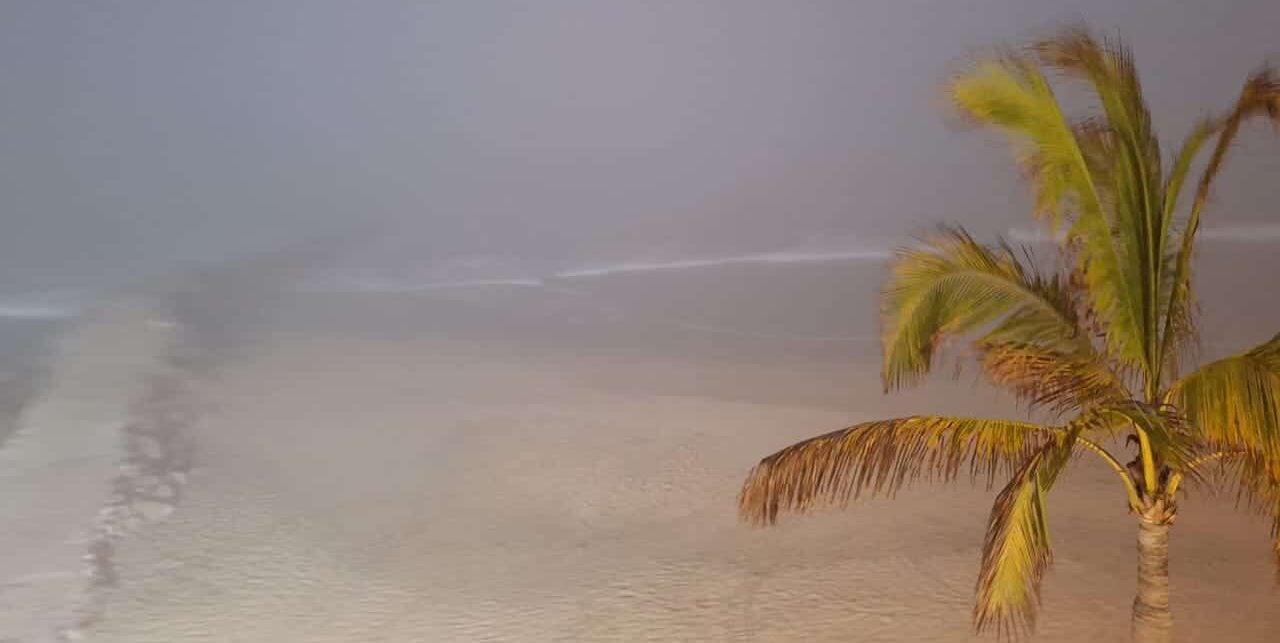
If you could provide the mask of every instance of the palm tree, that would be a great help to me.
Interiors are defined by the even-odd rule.
[[[1182,375],[1180,368],[1196,338],[1191,263],[1202,211],[1242,122],[1261,115],[1280,125],[1280,76],[1266,68],[1250,76],[1232,109],[1198,123],[1167,165],[1162,160],[1130,52],[1118,42],[1100,41],[1081,28],[979,61],[948,84],[949,96],[965,116],[1008,135],[1035,190],[1035,211],[1058,235],[1061,270],[1048,271],[1004,243],[984,245],[959,228],[945,228],[895,255],[881,301],[883,358],[882,376],[886,391],[916,383],[929,372],[946,339],[970,338],[979,366],[988,378],[1061,422],[915,416],[860,424],[794,444],[762,460],[749,474],[740,493],[740,513],[745,520],[772,525],[783,511],[802,512],[823,504],[843,504],[863,493],[888,495],[917,478],[952,480],[965,473],[988,481],[1007,480],[990,513],[976,589],[974,628],[1017,634],[1033,628],[1041,579],[1051,559],[1045,496],[1076,454],[1096,455],[1112,469],[1138,527],[1138,587],[1131,618],[1135,641],[1169,641],[1171,632],[1167,543],[1182,483],[1230,484],[1257,508],[1272,515],[1276,555],[1280,557],[1280,337]],[[1096,101],[1089,113],[1071,119],[1056,98],[1056,83],[1081,82]],[[1211,149],[1184,214],[1178,199],[1201,150]],[[1127,464],[1113,452],[1117,446],[1137,452]]]

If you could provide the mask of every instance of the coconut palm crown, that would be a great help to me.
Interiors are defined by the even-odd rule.
[[[1276,557],[1280,557],[1280,333],[1263,344],[1184,373],[1183,363],[1196,339],[1192,260],[1203,209],[1242,123],[1260,117],[1280,125],[1280,75],[1265,67],[1249,77],[1231,109],[1198,122],[1179,149],[1166,160],[1159,147],[1130,52],[1119,42],[1097,39],[1081,28],[979,60],[952,79],[947,88],[954,105],[970,120],[1006,134],[1034,191],[1035,214],[1056,232],[1063,269],[1049,272],[1005,243],[982,244],[960,228],[944,228],[896,254],[881,297],[883,378],[886,391],[915,384],[928,374],[946,340],[966,339],[987,378],[1060,421],[1052,423],[964,417],[908,417],[864,423],[794,444],[765,458],[751,471],[740,492],[740,513],[745,520],[772,525],[781,513],[845,503],[861,494],[889,494],[917,479],[951,480],[966,475],[1004,484],[991,510],[978,575],[973,621],[976,629],[1023,634],[1034,626],[1040,583],[1051,559],[1045,496],[1076,455],[1098,457],[1110,467],[1139,529],[1139,578],[1131,628],[1136,641],[1167,641],[1171,635],[1166,539],[1177,514],[1178,492],[1190,484],[1229,484],[1253,507],[1272,515]],[[1094,99],[1085,114],[1068,117],[1054,92],[1077,83]],[[1117,445],[1137,452],[1131,463],[1115,455]]]

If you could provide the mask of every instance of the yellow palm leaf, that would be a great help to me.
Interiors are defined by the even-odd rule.
[[[1042,578],[1052,558],[1044,497],[1070,457],[1072,446],[1071,435],[1045,444],[1025,460],[996,499],[989,518],[976,590],[974,625],[979,632],[994,627],[1005,633],[1021,633],[1033,629],[1039,601],[1039,589]]]
[[[1270,458],[1280,458],[1280,333],[1271,340],[1239,354],[1206,364],[1187,376],[1172,387],[1166,397],[1188,421],[1192,428],[1203,440],[1218,447],[1252,449]]]

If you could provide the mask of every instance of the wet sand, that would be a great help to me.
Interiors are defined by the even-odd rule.
[[[234,641],[965,641],[983,529],[994,490],[918,486],[889,501],[864,501],[849,510],[791,519],[766,531],[737,523],[734,496],[743,475],[758,458],[797,439],[873,417],[914,412],[1014,413],[1007,400],[964,378],[889,397],[880,396],[874,360],[796,359],[719,351],[657,354],[528,343],[479,334],[368,334],[275,329],[220,369],[198,397],[205,416],[191,426],[195,468],[181,504],[171,517],[121,542],[114,554],[119,584],[104,597],[105,618],[91,630],[92,640],[117,642]],[[1056,561],[1046,581],[1038,641],[1125,641],[1134,584],[1134,526],[1111,474],[1083,459],[1050,496]],[[1280,623],[1265,521],[1195,497],[1186,502],[1172,541],[1175,610],[1182,640],[1273,641]]]
[[[19,428],[22,411],[47,384],[52,350],[57,338],[70,324],[60,319],[8,319],[0,319],[0,449],[4,445],[7,438]]]
[[[0,639],[34,643],[57,640],[58,632],[74,628],[88,599],[89,554],[100,510],[112,495],[111,483],[121,459],[119,444],[133,405],[145,392],[145,380],[164,351],[170,335],[146,324],[150,313],[146,307],[132,301],[105,307],[60,338],[50,365],[48,384],[21,413],[17,429],[0,450],[0,512],[4,526],[0,532]]]

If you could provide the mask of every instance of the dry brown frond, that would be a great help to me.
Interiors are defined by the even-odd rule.
[[[1066,355],[1045,347],[1027,344],[1002,343],[980,345],[983,369],[994,383],[1004,386],[1034,406],[1042,406],[1058,414],[1071,410],[1086,410],[1098,405],[1118,402],[1131,397],[1122,381],[1094,354]]]
[[[965,467],[973,477],[985,476],[989,483],[998,472],[1011,471],[1060,430],[1026,422],[969,418],[914,416],[864,423],[797,443],[763,459],[749,474],[740,492],[739,505],[741,519],[760,524],[774,524],[780,511],[804,512],[818,505],[844,504],[864,491],[891,494],[909,482],[920,478],[953,480]]]
[[[1264,66],[1252,74],[1246,83],[1241,96],[1239,109],[1247,114],[1260,114],[1265,111],[1267,117],[1275,125],[1280,126],[1280,73],[1270,66]]]

